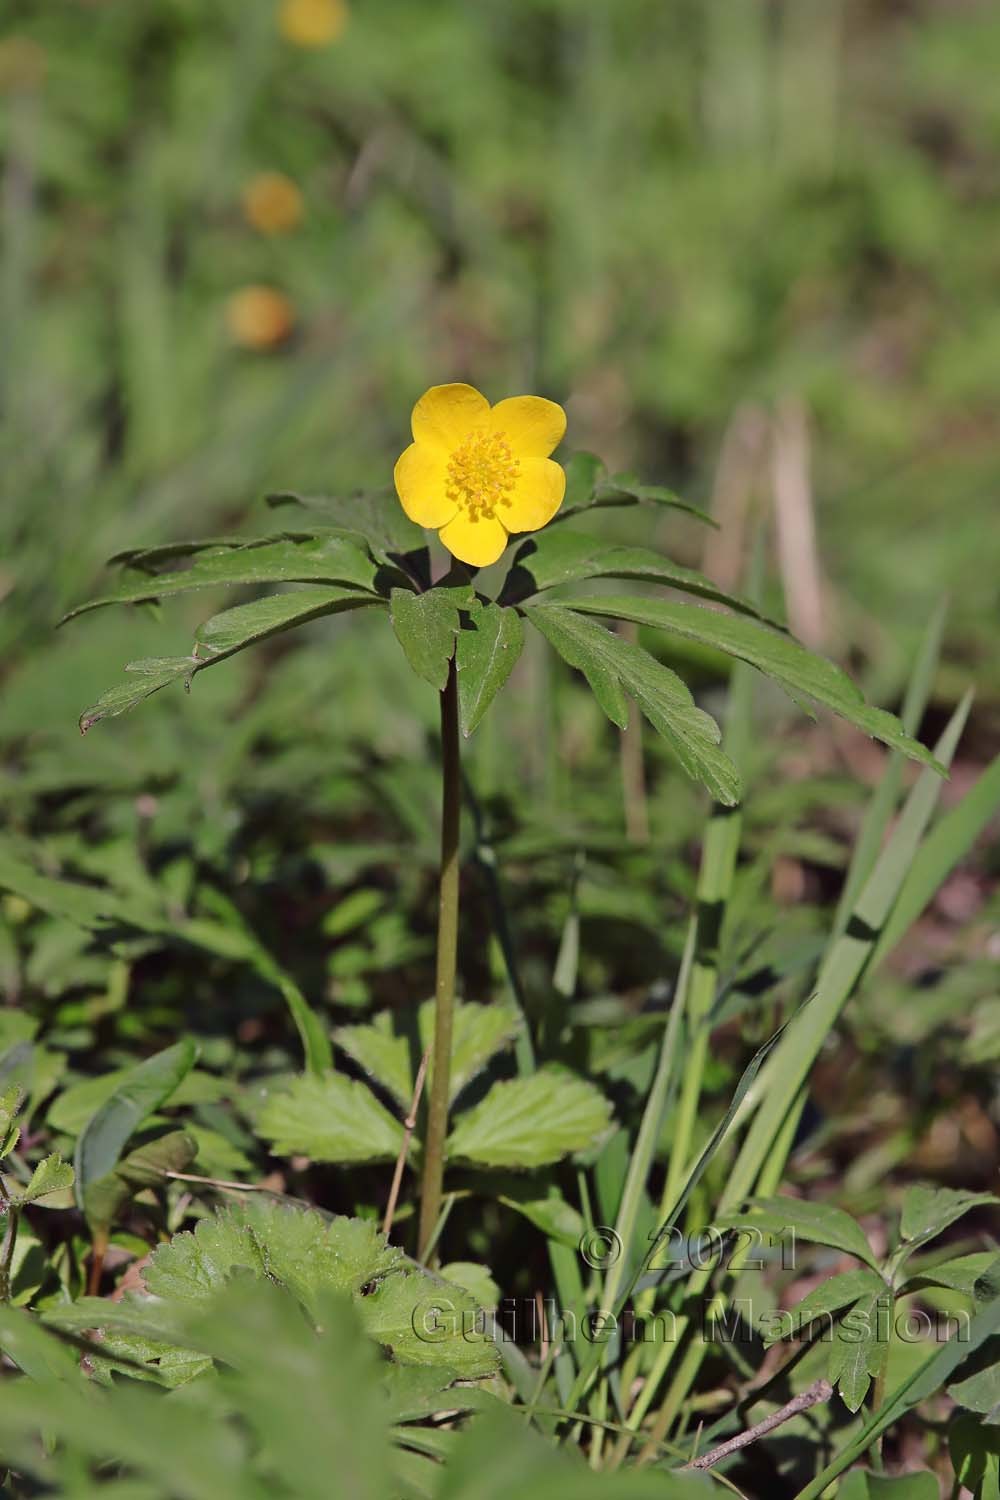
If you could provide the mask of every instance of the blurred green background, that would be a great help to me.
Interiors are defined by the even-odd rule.
[[[770,513],[786,476],[784,580],[794,626],[862,669],[869,692],[892,701],[929,608],[945,589],[953,594],[949,655],[955,684],[1000,685],[993,647],[1000,597],[998,390],[1000,329],[1000,9],[990,0],[455,0],[4,0],[0,33],[3,255],[0,477],[0,643],[7,666],[95,584],[103,558],[123,546],[246,524],[260,528],[258,500],[270,486],[327,492],[386,483],[416,397],[429,383],[467,378],[491,395],[537,390],[568,406],[569,443],[715,507],[725,531],[705,560],[701,532],[668,527],[667,546],[724,574],[739,567],[751,511]]]

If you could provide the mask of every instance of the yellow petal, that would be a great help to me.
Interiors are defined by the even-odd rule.
[[[475,567],[485,567],[496,561],[504,550],[508,538],[506,529],[499,520],[482,517],[475,521],[469,519],[467,512],[462,511],[439,531],[439,538],[451,553],[461,561]]]
[[[516,455],[546,458],[562,440],[566,430],[566,414],[561,406],[544,398],[533,396],[519,396],[505,399],[492,408],[491,421],[494,430],[503,432]]]
[[[546,525],[558,511],[564,497],[566,482],[565,472],[559,464],[547,458],[523,458],[517,483],[510,497],[510,506],[504,510],[504,520],[512,532],[534,531]]]
[[[394,480],[402,506],[408,517],[420,526],[437,528],[447,523],[455,514],[457,507],[446,495],[446,454],[414,442],[405,450],[395,465]]]
[[[482,394],[467,384],[455,383],[432,387],[422,396],[413,409],[411,423],[413,436],[416,442],[449,452],[459,445],[473,427],[485,423],[489,413],[489,404]]]

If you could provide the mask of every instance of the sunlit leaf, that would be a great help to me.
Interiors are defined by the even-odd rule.
[[[402,1126],[375,1097],[367,1085],[335,1072],[322,1077],[301,1076],[285,1090],[270,1094],[256,1122],[257,1133],[271,1144],[271,1149],[279,1155],[302,1154],[320,1161],[351,1162],[390,1159],[397,1155],[402,1141]]]
[[[496,1167],[535,1167],[559,1160],[562,1156],[594,1148],[610,1127],[611,1107],[604,1095],[592,1084],[556,1066],[548,1066],[531,1075],[494,1084],[483,1100],[458,1118],[448,1142],[448,1156]]]
[[[600,706],[613,722],[624,728],[628,720],[626,691],[669,747],[686,773],[706,786],[717,801],[733,806],[741,795],[741,780],[735,767],[719,746],[721,733],[715,721],[695,705],[689,690],[680,678],[642,648],[562,605],[527,606],[525,613],[568,663],[583,672]]]

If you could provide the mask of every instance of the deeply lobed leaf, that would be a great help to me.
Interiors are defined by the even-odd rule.
[[[741,780],[738,771],[719,746],[721,732],[713,719],[695,705],[690,691],[680,678],[640,647],[629,642],[564,605],[537,605],[524,608],[527,616],[569,664],[583,672],[601,708],[613,722],[623,729],[628,721],[626,691],[672,751],[685,773],[706,786],[716,801],[734,806],[741,794]]]

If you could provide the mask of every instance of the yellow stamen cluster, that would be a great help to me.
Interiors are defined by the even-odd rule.
[[[446,493],[449,500],[466,510],[470,521],[475,522],[481,517],[494,520],[498,506],[510,507],[512,493],[519,477],[520,463],[514,456],[503,432],[478,430],[471,433],[451,455],[447,467]]]

